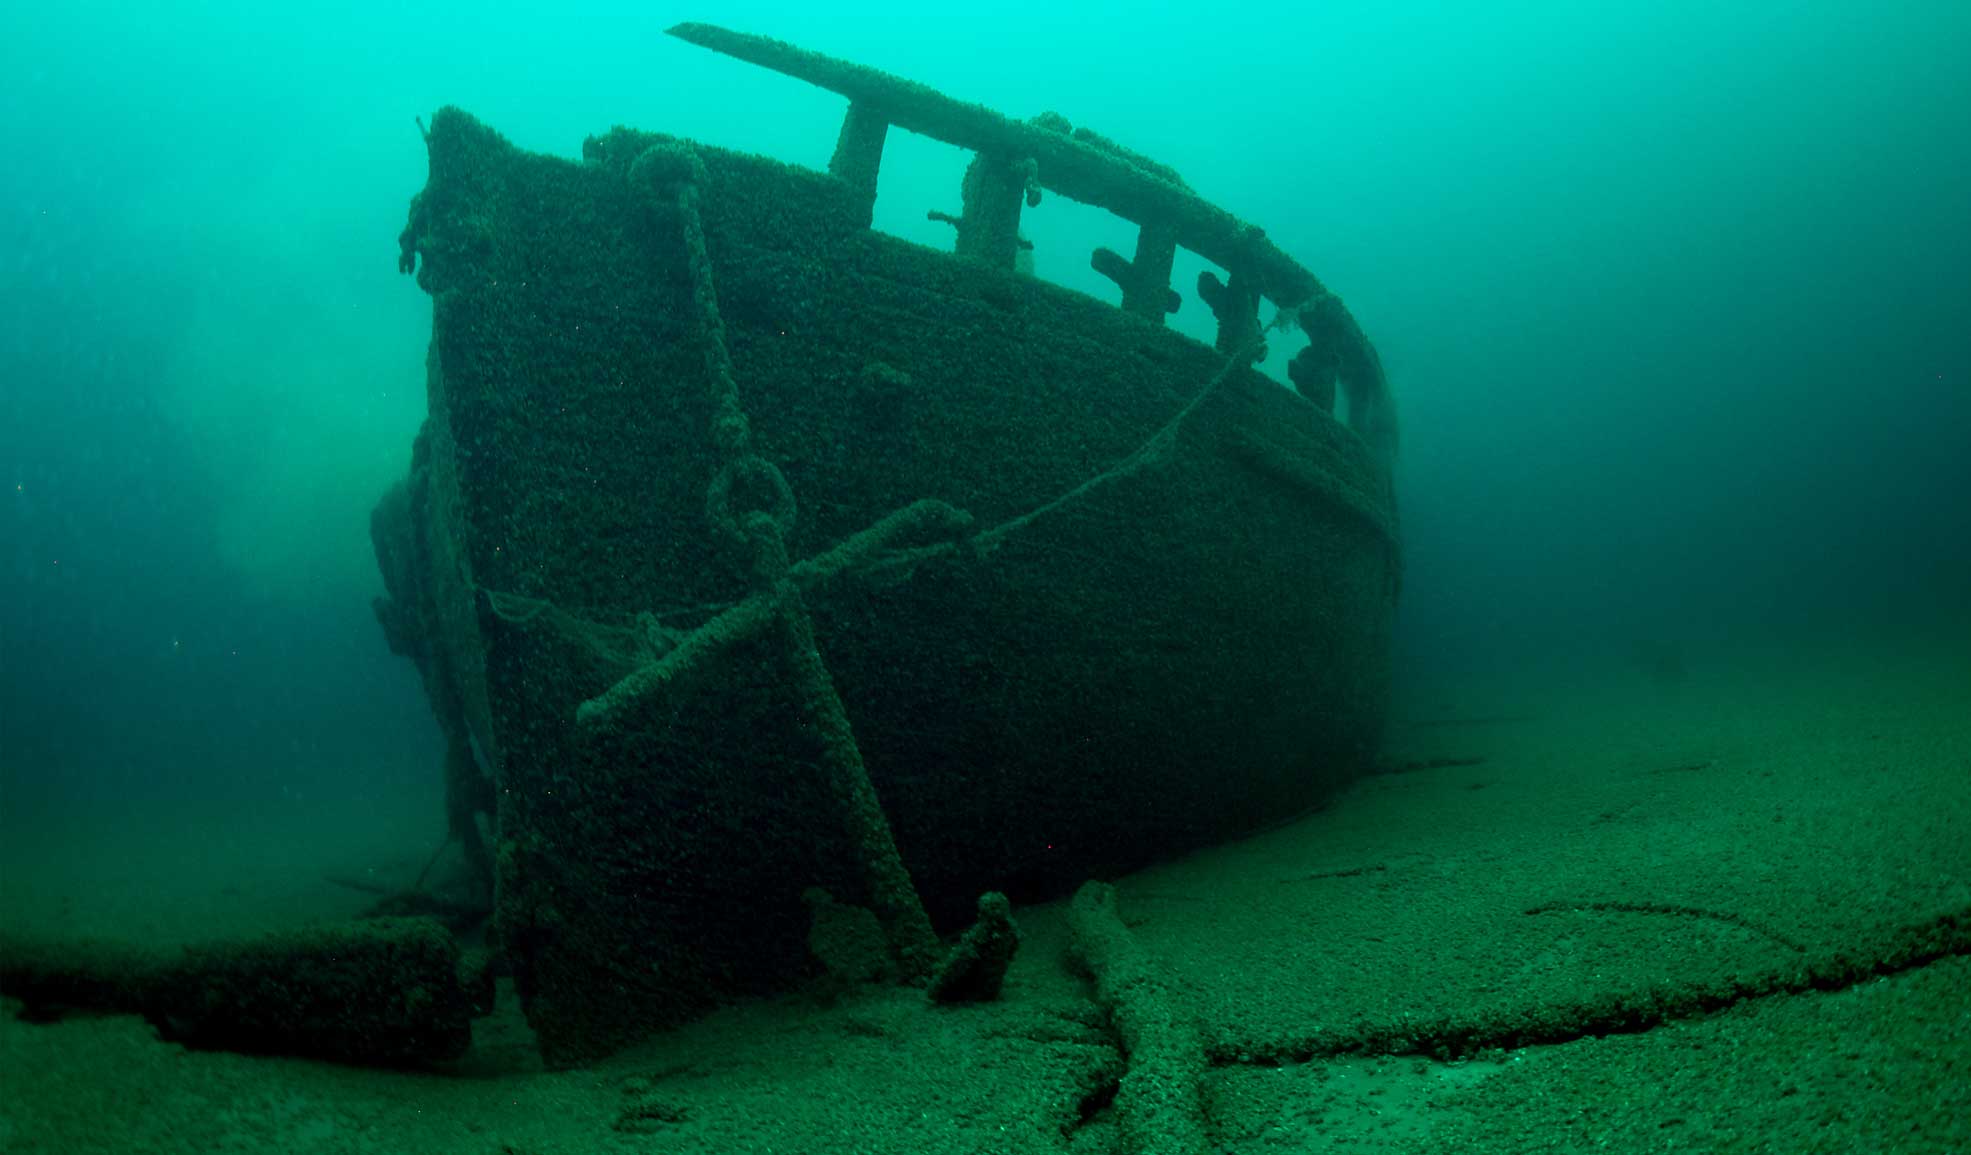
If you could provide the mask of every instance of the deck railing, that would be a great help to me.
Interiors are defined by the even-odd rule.
[[[681,23],[668,30],[672,36],[838,93],[850,102],[828,171],[863,192],[873,208],[886,135],[891,125],[976,153],[963,183],[961,216],[932,215],[956,226],[958,254],[1009,269],[1017,262],[1021,208],[1037,205],[1043,189],[1106,210],[1139,226],[1135,255],[1129,259],[1106,247],[1093,250],[1091,267],[1120,286],[1124,310],[1161,323],[1179,299],[1169,284],[1176,247],[1183,246],[1227,271],[1224,281],[1208,271],[1199,277],[1198,292],[1217,320],[1217,347],[1225,352],[1256,347],[1262,298],[1283,310],[1309,336],[1309,347],[1296,357],[1289,373],[1303,393],[1331,408],[1337,386],[1347,396],[1346,422],[1386,464],[1395,449],[1395,415],[1378,355],[1340,299],[1256,228],[1198,196],[1167,167],[1050,113],[1027,123],[950,97],[921,84],[769,38],[700,23]]]

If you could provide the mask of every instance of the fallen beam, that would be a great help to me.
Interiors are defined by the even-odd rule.
[[[47,1019],[71,1010],[140,1014],[165,1038],[199,1048],[309,1057],[363,1065],[418,1066],[458,1058],[471,1043],[470,1018],[491,1008],[491,979],[484,966],[467,966],[452,935],[432,919],[365,920],[230,942],[191,946],[176,954],[104,942],[0,939],[0,994],[22,1001],[27,1016]]]

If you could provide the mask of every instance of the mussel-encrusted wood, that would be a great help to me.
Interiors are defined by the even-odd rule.
[[[799,564],[925,498],[957,508],[936,542],[892,542],[881,563],[803,589],[817,645],[909,874],[939,929],[958,930],[986,889],[1032,900],[1275,820],[1314,804],[1366,765],[1382,725],[1398,560],[1385,471],[1360,438],[1291,390],[1157,324],[1076,293],[869,231],[866,190],[828,175],[704,147],[699,205],[732,367],[758,453],[779,468],[796,502],[787,552]],[[590,725],[577,710],[749,596],[744,560],[707,518],[707,487],[720,467],[678,209],[630,178],[636,160],[664,138],[621,130],[589,142],[581,163],[522,152],[461,112],[445,110],[429,126],[431,173],[404,240],[435,307],[421,485],[424,629],[447,656],[474,740],[497,779],[496,927],[549,1060],[575,1062],[738,994],[779,990],[807,973],[808,887],[865,904],[854,854],[774,631],[724,639],[713,659]],[[1176,422],[1214,377],[1223,383]]]

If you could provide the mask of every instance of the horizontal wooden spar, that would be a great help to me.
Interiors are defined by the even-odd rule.
[[[1101,207],[1139,225],[1153,224],[1171,230],[1179,244],[1228,270],[1247,273],[1256,279],[1262,293],[1276,304],[1291,307],[1327,294],[1320,282],[1252,226],[1189,191],[1113,152],[1056,130],[1014,120],[986,107],[953,99],[925,85],[773,39],[701,23],[681,23],[667,30],[672,36],[841,94],[898,127],[975,152],[1036,161],[1038,184],[1071,199]]]
[[[860,131],[870,136],[870,120],[893,125],[961,148],[1013,162],[1034,161],[1033,181],[1069,199],[1101,207],[1196,253],[1237,276],[1248,277],[1259,293],[1279,307],[1295,310],[1294,321],[1338,361],[1339,381],[1350,397],[1348,422],[1385,465],[1393,459],[1396,442],[1395,413],[1378,355],[1344,303],[1256,228],[1200,197],[1146,157],[1139,163],[1127,150],[1094,136],[1012,119],[984,106],[956,100],[920,83],[769,38],[690,21],[667,29],[676,38],[790,76],[849,98],[852,111],[847,123],[863,120]],[[873,185],[875,160],[866,157],[867,178]]]

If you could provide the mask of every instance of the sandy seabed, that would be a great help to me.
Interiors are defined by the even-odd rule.
[[[1390,772],[1364,780],[1327,809],[1266,833],[1117,880],[1125,922],[1169,974],[1211,1057],[1199,1092],[1212,1141],[1223,1151],[1971,1151],[1971,638],[1951,637],[1696,656],[1674,685],[1635,672],[1477,680],[1408,694],[1391,737]],[[0,1024],[0,1152],[564,1153],[583,1152],[1122,1152],[1131,1149],[1106,1098],[1125,1059],[1082,982],[1063,965],[1064,904],[1019,910],[1024,943],[999,1003],[934,1009],[915,991],[883,988],[738,1006],[581,1071],[543,1071],[509,989],[455,1069],[415,1074],[185,1050],[126,1015]],[[169,943],[243,934],[358,913],[372,898],[350,882],[405,886],[431,853],[437,803],[423,783],[400,799],[282,799],[212,806],[0,810],[0,929]]]

